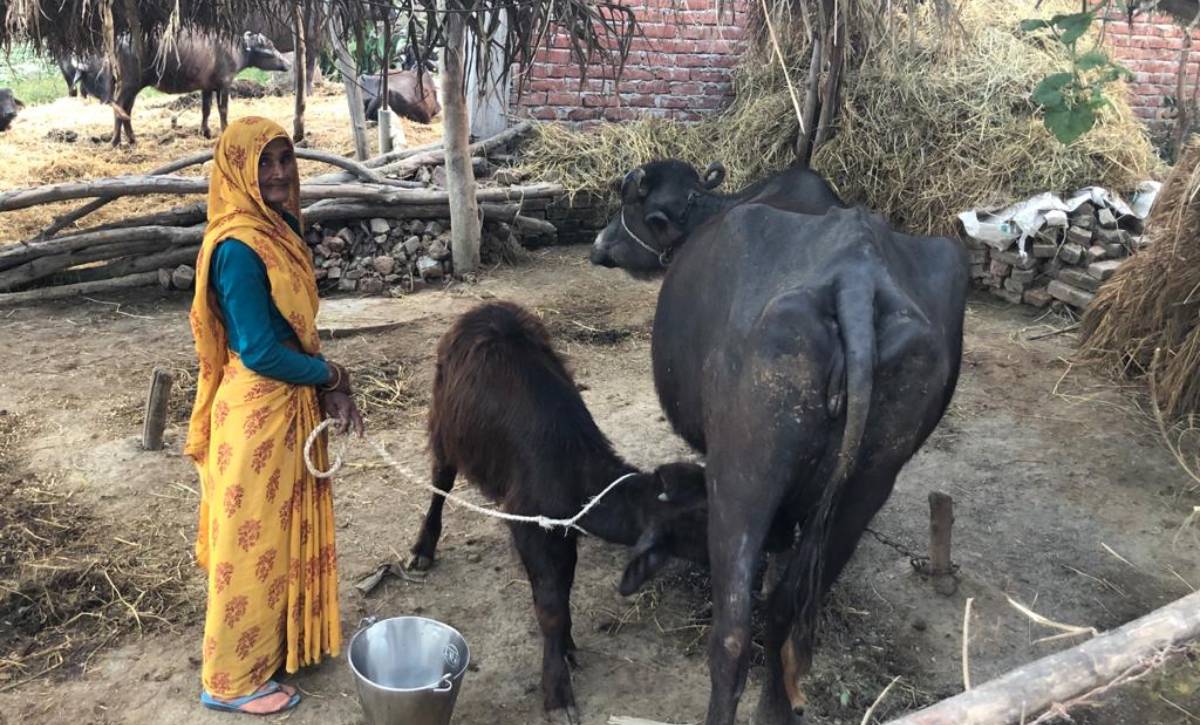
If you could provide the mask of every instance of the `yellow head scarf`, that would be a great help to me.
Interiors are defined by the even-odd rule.
[[[232,122],[222,134],[216,146],[208,196],[208,224],[196,265],[195,289],[190,318],[199,364],[199,379],[184,453],[202,464],[209,448],[210,409],[229,354],[225,329],[214,294],[209,290],[209,269],[216,246],[232,236],[255,251],[267,269],[272,301],[294,330],[304,352],[311,355],[320,351],[315,321],[319,304],[313,265],[306,244],[281,215],[264,202],[259,187],[258,169],[261,152],[276,138],[290,139],[281,126],[263,117],[243,117]],[[284,209],[300,223],[298,178],[294,179]]]

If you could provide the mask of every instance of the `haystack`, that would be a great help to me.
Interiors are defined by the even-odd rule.
[[[1081,355],[1106,365],[1117,374],[1133,378],[1154,375],[1158,406],[1169,420],[1200,412],[1200,233],[1200,141],[1193,141],[1185,150],[1158,197],[1147,223],[1147,237],[1152,244],[1127,262],[1099,292],[1083,319]]]
[[[934,13],[897,14],[892,32],[848,68],[838,131],[814,156],[813,167],[828,177],[844,197],[885,213],[896,226],[923,233],[951,233],[956,215],[967,209],[1023,198],[1044,191],[1069,191],[1092,183],[1123,192],[1156,172],[1159,165],[1143,127],[1131,113],[1124,86],[1110,87],[1112,107],[1105,110],[1096,128],[1066,148],[1044,128],[1029,97],[1044,76],[1070,66],[1063,49],[1019,32],[1020,19],[1047,16],[1062,9],[1045,2],[1040,10],[1024,0],[968,1],[961,7],[954,33]],[[727,165],[731,189],[791,164],[798,123],[783,74],[769,47],[748,50],[734,78],[736,99],[725,113],[694,126],[653,120],[599,130],[600,138],[550,126],[526,148],[527,169],[539,177],[561,183],[569,190],[603,192],[606,181],[655,156],[672,155],[699,165],[718,158]],[[793,83],[806,78],[809,53],[801,29],[781,31]]]

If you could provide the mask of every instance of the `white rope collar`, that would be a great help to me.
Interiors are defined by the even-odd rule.
[[[659,262],[662,267],[667,267],[670,254],[670,250],[658,251],[645,242],[636,234],[631,229],[628,225],[625,216],[625,207],[621,206],[620,218],[623,229],[634,241],[644,249],[657,257]]]
[[[411,473],[407,468],[395,460],[380,443],[367,439],[370,444],[384,461],[411,482],[415,482],[459,506],[483,515],[512,522],[536,524],[546,530],[559,527],[576,530],[586,535],[592,535],[578,524],[606,495],[626,481],[637,475],[637,470],[618,477],[599,493],[588,501],[578,513],[569,518],[553,518],[542,515],[523,515],[511,514],[480,506],[436,487]],[[311,449],[318,436],[337,421],[328,417],[317,425],[307,438],[303,448],[304,462],[309,473],[320,479],[332,477],[341,469],[343,462],[342,452],[337,453],[329,470],[323,472],[316,468],[311,458]]]

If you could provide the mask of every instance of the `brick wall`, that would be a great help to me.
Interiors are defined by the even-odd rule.
[[[1165,15],[1138,15],[1131,28],[1122,17],[1110,19],[1107,25],[1105,42],[1111,50],[1113,58],[1134,72],[1134,79],[1130,87],[1132,94],[1131,102],[1135,113],[1153,128],[1162,128],[1172,118],[1166,106],[1166,98],[1176,96],[1178,63],[1185,31]],[[1193,32],[1186,92],[1190,96],[1200,60],[1200,28]]]
[[[738,0],[718,18],[712,0],[619,0],[634,11],[644,37],[635,37],[618,92],[614,93],[611,70],[598,66],[589,69],[586,83],[580,89],[580,71],[570,60],[567,42],[559,36],[552,39],[550,49],[541,50],[527,72],[524,96],[517,100],[513,84],[513,108],[517,113],[539,119],[589,123],[624,120],[651,115],[690,122],[725,106],[733,96],[731,73],[741,54],[746,16],[744,0]]]

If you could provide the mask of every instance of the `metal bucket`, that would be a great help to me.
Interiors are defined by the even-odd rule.
[[[348,660],[368,725],[448,725],[470,657],[465,639],[454,629],[440,622],[422,617],[406,616],[375,621],[373,617],[362,621],[364,626],[350,640]]]

